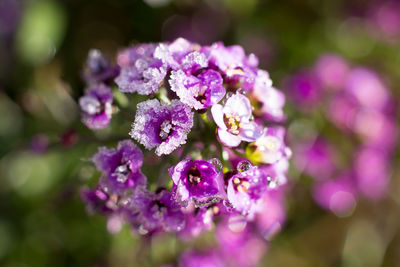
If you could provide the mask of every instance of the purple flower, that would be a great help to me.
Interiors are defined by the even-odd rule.
[[[384,36],[389,39],[394,37],[398,37],[400,34],[400,5],[398,1],[389,0],[387,1],[374,1],[370,8],[369,20],[373,23]]]
[[[121,67],[120,75],[115,79],[115,83],[119,86],[120,91],[130,93],[136,92],[142,95],[148,95],[157,92],[163,82],[167,72],[166,67],[161,60],[156,58],[153,55],[157,44],[142,44],[125,50],[119,53],[117,62]]]
[[[337,90],[342,89],[346,80],[349,69],[350,68],[345,60],[338,56],[333,54],[325,54],[320,57],[317,62],[315,66],[315,74],[323,86]]]
[[[269,76],[268,72],[262,70],[258,70],[257,75],[254,86],[252,90],[249,95],[250,100],[252,104],[255,108],[254,113],[257,116],[262,117],[269,120],[278,121],[283,121],[285,118],[283,111],[283,107],[285,103],[285,97],[283,93],[273,87],[272,86],[272,81]]]
[[[111,190],[117,192],[127,189],[133,189],[139,186],[143,188],[146,184],[146,177],[140,172],[140,168],[143,162],[143,155],[140,149],[130,140],[119,141],[117,149],[112,148],[100,147],[99,152],[94,155],[92,160],[95,164],[97,169],[101,171],[103,175],[103,184]]]
[[[179,233],[180,238],[187,241],[198,236],[206,230],[210,230],[213,226],[213,219],[215,215],[219,215],[221,212],[221,208],[224,208],[220,201],[219,203],[215,203],[207,207],[196,207],[193,205],[189,205],[184,209],[185,219],[185,226]]]
[[[231,88],[241,88],[247,91],[251,89],[254,85],[255,79],[257,72],[258,59],[254,54],[246,55],[242,47],[237,45],[233,46],[226,47],[220,42],[214,44],[210,46],[203,47],[200,51],[205,53],[208,57],[210,62],[210,67],[215,67],[223,74],[225,83]]]
[[[357,152],[355,156],[355,164],[354,162],[355,176],[356,180],[358,189],[363,195],[371,199],[378,199],[383,197],[387,191],[390,177],[388,165],[390,160],[387,153],[379,149],[371,147],[361,147]]]
[[[277,188],[282,185],[286,184],[287,180],[287,172],[289,168],[289,162],[288,160],[289,156],[287,155],[283,157],[273,164],[262,165],[258,167],[262,173],[267,176],[268,187],[269,189],[273,189]]]
[[[232,172],[227,174],[227,195],[228,200],[234,209],[238,212],[246,216],[252,217],[259,207],[260,202],[259,201],[267,190],[269,185],[269,179],[270,179],[266,173],[262,171],[256,166],[251,165],[251,163],[247,161],[241,161],[237,167],[237,171]]]
[[[376,73],[366,68],[354,68],[348,75],[345,87],[346,92],[350,93],[358,101],[361,106],[368,108],[383,109],[388,102],[389,96],[388,90]]]
[[[278,161],[283,157],[287,156],[290,157],[291,153],[290,149],[284,144],[285,130],[283,127],[269,127],[264,130],[264,134],[260,137],[254,142],[249,144],[246,150],[246,153],[253,162],[267,164],[272,164]]]
[[[318,138],[315,142],[307,142],[299,145],[299,148],[295,151],[294,155],[294,162],[299,170],[302,170],[316,180],[324,180],[332,176],[335,170],[335,165],[333,159],[333,149],[332,145],[322,138]]]
[[[255,233],[250,225],[240,221],[241,220],[231,217],[227,220],[225,220],[216,227],[216,239],[218,243],[218,254],[227,264],[227,266],[253,267],[258,266],[262,256],[266,252],[267,246],[265,240],[261,239],[259,235]]]
[[[182,70],[172,71],[171,76],[169,81],[172,91],[176,92],[181,101],[191,107],[197,110],[203,110],[219,102],[225,94],[225,89],[223,85],[223,80],[220,74],[216,70],[207,69],[209,70],[191,73],[193,72],[186,73]]]
[[[90,49],[86,62],[86,68],[83,73],[85,81],[89,84],[93,84],[104,83],[113,78],[117,76],[119,72],[119,67],[113,66],[112,65],[108,58],[105,57],[99,50],[95,49]]]
[[[224,262],[220,257],[218,253],[214,250],[211,250],[203,252],[189,251],[189,250],[182,253],[182,254],[179,261],[179,267],[199,267],[197,266],[206,267],[226,267],[226,266]]]
[[[169,173],[174,183],[173,191],[178,201],[186,205],[189,201],[193,200],[196,206],[204,206],[214,202],[223,197],[224,197],[224,184],[221,169],[216,168],[218,167],[208,161],[202,160],[188,160],[188,159],[180,162],[169,169]]]
[[[169,154],[181,145],[186,143],[187,134],[189,133],[193,125],[193,114],[188,106],[177,100],[172,100],[171,104],[170,104],[153,99],[142,102],[137,105],[137,110],[135,119],[130,134],[132,138],[136,140],[150,150],[151,149],[156,148],[155,153],[159,156],[163,154]]]
[[[252,110],[249,99],[240,93],[237,93],[228,98],[224,106],[217,104],[213,105],[211,110],[213,118],[218,127],[218,135],[220,142],[226,146],[235,147],[239,145],[241,141],[252,142],[262,135],[262,128],[255,123],[252,118]]]
[[[111,119],[112,113],[112,107],[113,97],[112,92],[110,88],[103,84],[100,84],[87,90],[85,95],[79,99],[79,104],[82,111],[82,121],[88,128],[96,130],[99,129],[104,128],[109,125]]]
[[[180,209],[180,206],[173,200],[170,192],[166,190],[161,190],[160,192],[156,193],[146,190],[136,190],[132,196],[129,204],[132,209],[134,214],[133,221],[131,221],[134,227],[138,229],[140,233],[145,234],[160,231],[179,231],[183,229],[184,225],[184,215]]]
[[[279,233],[282,228],[286,218],[285,204],[284,201],[285,191],[283,187],[279,188],[281,189],[268,191],[264,196],[262,202],[261,208],[259,213],[257,213],[256,222],[257,228],[263,237],[265,239],[269,241],[278,233]]]
[[[96,189],[82,188],[82,189],[80,193],[81,199],[86,203],[87,207],[89,213],[93,213],[96,212],[101,214],[108,215],[112,213],[116,210],[117,210],[117,206],[114,198],[100,186]]]
[[[329,210],[338,216],[342,217],[350,214],[354,210],[356,203],[356,190],[355,186],[353,182],[353,175],[350,173],[344,173],[336,179],[332,180],[323,181],[315,185],[313,189],[313,196],[316,202],[322,207],[327,210]]]
[[[299,72],[288,79],[285,83],[285,88],[287,88],[288,95],[289,95],[295,105],[308,110],[318,105],[321,101],[323,93],[323,89],[313,70],[308,70],[308,69]]]
[[[181,68],[182,61],[188,54],[196,50],[200,50],[200,46],[198,44],[192,43],[187,40],[183,38],[179,38],[169,44],[164,43],[160,43],[157,47],[154,52],[154,57],[161,60],[169,69],[177,70]]]

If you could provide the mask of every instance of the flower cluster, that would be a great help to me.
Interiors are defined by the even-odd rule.
[[[110,122],[112,97],[111,89],[103,84],[116,74],[114,81],[120,92],[144,94],[148,99],[136,104],[134,120],[129,134],[140,146],[135,145],[132,140],[120,141],[116,149],[101,147],[93,157],[93,162],[102,175],[96,188],[82,190],[82,196],[90,211],[102,213],[113,220],[126,221],[138,234],[149,235],[165,232],[174,232],[183,240],[187,240],[215,227],[215,221],[219,222],[217,228],[218,241],[222,257],[215,259],[211,256],[203,261],[230,262],[234,265],[233,251],[241,266],[254,266],[266,247],[264,238],[268,240],[280,230],[285,218],[284,197],[287,169],[291,151],[285,144],[285,128],[275,124],[284,120],[283,106],[285,101],[283,94],[273,87],[268,72],[257,68],[258,60],[254,54],[246,55],[242,47],[238,46],[225,47],[221,42],[208,46],[201,46],[181,38],[169,43],[154,43],[137,45],[120,51],[117,56],[118,67],[114,67],[97,52],[90,52],[84,77],[93,87],[79,100],[82,110],[83,122],[91,129],[103,128]],[[201,257],[194,254],[184,254],[182,266],[190,266],[191,261],[202,261]],[[243,245],[253,249],[254,255],[244,255],[241,249]],[[147,157],[151,167],[142,169]],[[143,155],[141,146],[156,153],[147,152]],[[155,180],[153,176],[159,169],[159,179]],[[229,243],[230,235],[235,242]],[[169,155],[168,159],[158,156]]]
[[[111,80],[119,73],[119,68],[116,66],[112,66],[111,62],[98,50],[92,49],[89,53],[86,63],[86,67],[83,74],[84,79],[87,85],[84,96],[79,99],[79,103],[82,113],[82,122],[89,128],[95,130],[104,128],[108,126],[111,120],[112,112],[113,96],[111,88],[108,85]]]
[[[390,175],[389,164],[397,138],[396,117],[394,105],[390,96],[390,92],[378,74],[365,67],[352,66],[343,59],[335,55],[328,54],[320,57],[314,67],[299,72],[291,77],[286,86],[293,101],[309,117],[323,113],[325,120],[319,122],[320,130],[314,125],[314,131],[310,131],[313,125],[312,121],[306,122],[309,127],[307,137],[296,135],[296,139],[300,140],[294,148],[295,152],[295,163],[298,168],[315,179],[313,195],[318,204],[340,216],[349,214],[355,206],[357,198],[361,195],[371,199],[381,198],[386,192]],[[330,138],[323,133],[324,128],[338,132],[336,138]],[[336,161],[339,155],[347,155],[348,163]]]

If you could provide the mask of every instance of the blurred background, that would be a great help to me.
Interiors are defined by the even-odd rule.
[[[0,0],[0,266],[159,266],[165,263],[174,263],[183,245],[173,239],[161,239],[153,242],[149,253],[142,253],[140,240],[126,226],[117,234],[108,233],[105,218],[97,215],[88,216],[78,194],[80,186],[95,182],[92,178],[99,175],[88,162],[99,144],[113,143],[111,129],[93,133],[81,124],[76,100],[83,94],[84,86],[81,74],[89,48],[97,48],[112,58],[121,47],[140,42],[170,41],[178,37],[184,37],[204,45],[221,40],[227,45],[239,44],[260,58],[260,67],[268,70],[277,88],[290,93],[285,81],[299,70],[313,66],[321,54],[332,53],[339,55],[352,65],[362,65],[374,70],[386,85],[396,105],[400,95],[400,4],[396,1],[337,0],[333,1],[299,0],[272,1],[252,0],[45,0]],[[264,255],[261,266],[346,266],[351,267],[400,266],[400,164],[399,153],[397,149],[388,159],[390,166],[390,184],[385,195],[378,200],[360,199],[354,209],[340,217],[319,207],[311,196],[310,179],[299,170],[290,170],[291,190],[287,197],[287,221],[282,231],[270,244],[268,253]],[[310,120],[306,113],[299,113],[289,96],[285,109],[288,115],[287,125],[307,130],[303,118]],[[127,124],[112,123],[114,133],[124,132]],[[213,238],[211,233],[196,243],[197,247]],[[323,129],[328,136],[339,134],[328,127]],[[344,161],[351,152],[345,150],[342,155]]]

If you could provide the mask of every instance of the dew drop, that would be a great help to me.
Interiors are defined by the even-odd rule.
[[[247,94],[247,91],[242,88],[239,88],[236,92],[240,94],[245,95]]]
[[[228,226],[231,231],[236,233],[240,232],[244,230],[247,224],[247,222],[244,217],[240,216],[233,216],[235,217],[230,217],[228,220]]]
[[[250,169],[251,165],[252,164],[248,161],[247,160],[239,162],[237,166],[237,170],[240,172],[244,172]]]
[[[213,158],[208,161],[212,164],[212,165],[216,167],[217,171],[217,172],[221,172],[223,168],[223,166],[220,160],[216,158]]]

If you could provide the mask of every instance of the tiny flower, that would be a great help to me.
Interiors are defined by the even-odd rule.
[[[80,193],[81,199],[86,203],[87,207],[89,213],[93,213],[96,212],[101,214],[108,215],[112,213],[117,210],[116,199],[100,186],[95,189],[83,188]]]
[[[320,137],[312,143],[306,142],[299,145],[294,154],[294,162],[299,170],[302,170],[316,180],[324,180],[330,177],[334,172],[336,168],[335,167],[333,155],[334,151],[331,144],[321,137]]]
[[[95,49],[90,49],[86,62],[86,68],[83,75],[85,80],[88,84],[95,84],[104,83],[113,78],[117,76],[119,72],[119,67],[112,65],[108,58],[105,57],[99,50]]]
[[[148,95],[157,92],[162,84],[167,73],[166,66],[158,59],[153,56],[156,45],[154,44],[147,44],[143,45],[139,45],[123,51],[118,56],[118,64],[122,67],[119,76],[115,79],[115,83],[119,86],[120,91],[130,93],[136,92],[142,95]]]
[[[320,104],[322,99],[324,89],[321,85],[314,72],[314,70],[308,69],[301,71],[286,80],[285,85],[289,96],[292,100],[293,104],[308,111],[312,108],[314,108]]]
[[[235,147],[239,145],[241,141],[251,142],[254,141],[261,136],[263,132],[261,127],[256,124],[252,119],[252,110],[249,99],[240,93],[236,93],[227,99],[225,105],[215,104],[211,109],[213,118],[218,127],[218,136],[221,143],[229,147]]]
[[[191,107],[197,110],[203,110],[219,102],[225,94],[225,89],[223,85],[223,80],[221,76],[217,71],[209,69],[205,70],[198,70],[198,68],[205,67],[208,65],[204,54],[201,54],[196,51],[186,56],[184,60],[184,66],[186,69],[174,71],[171,72],[171,76],[169,81],[172,91],[176,92],[181,101]]]
[[[254,107],[254,113],[256,116],[275,121],[281,121],[285,119],[283,111],[283,107],[285,103],[285,97],[283,93],[273,87],[272,86],[272,82],[267,71],[262,70],[258,70],[257,75],[253,89],[250,91],[249,96],[251,102]]]
[[[181,68],[182,62],[186,55],[196,50],[199,50],[200,46],[198,44],[192,43],[187,40],[183,38],[179,38],[169,44],[165,43],[160,43],[157,47],[154,52],[154,57],[161,60],[166,66],[170,69],[176,70]]]
[[[143,161],[143,155],[140,149],[130,140],[119,141],[117,149],[112,148],[100,147],[99,152],[94,155],[92,160],[95,164],[97,169],[103,173],[103,184],[112,190],[118,192],[121,190],[129,189],[133,189],[139,186],[142,187],[146,185],[146,177],[139,171]]]
[[[146,190],[138,190],[131,196],[130,204],[136,215],[131,223],[137,228],[140,233],[145,234],[155,232],[160,230],[169,232],[172,231],[179,231],[183,229],[184,225],[184,215],[180,209],[180,206],[173,200],[170,192],[166,190],[161,190],[160,192],[156,193]]]
[[[358,101],[361,106],[368,108],[383,109],[388,102],[389,98],[389,94],[387,89],[383,82],[375,72],[366,68],[355,68],[349,72],[345,87],[346,92],[350,93]]]
[[[243,225],[239,226],[240,222],[231,219],[232,217],[227,220],[222,221],[221,223],[217,225],[215,233],[219,249],[218,254],[226,263],[229,266],[253,267],[259,265],[261,259],[267,248],[267,244],[253,229],[249,224],[243,223]]]
[[[387,153],[378,148],[370,147],[360,147],[355,156],[355,161],[354,165],[356,182],[359,192],[370,199],[378,199],[383,197],[387,193],[390,178],[389,167],[389,153]]]
[[[342,58],[336,55],[332,54],[325,54],[319,58],[315,66],[315,73],[322,85],[326,87],[331,88],[335,90],[339,90],[343,88],[345,82],[350,68],[347,62]]]
[[[316,202],[323,208],[332,212],[338,216],[342,217],[350,215],[353,211],[356,205],[356,199],[357,195],[356,188],[353,181],[354,177],[351,173],[342,173],[337,179],[333,180],[322,181],[314,186],[312,194]]]
[[[181,145],[186,143],[187,135],[190,131],[193,125],[193,114],[188,106],[177,100],[172,100],[171,104],[160,102],[156,99],[153,99],[142,102],[137,105],[137,110],[134,122],[130,133],[131,137],[146,147],[146,149],[151,149],[156,148],[155,153],[159,156],[163,154],[169,154]]]
[[[246,149],[246,153],[251,161],[256,163],[271,164],[275,163],[283,157],[288,156],[290,157],[291,153],[290,149],[286,146],[284,142],[285,130],[283,127],[269,127],[265,129],[264,134],[260,137],[254,142],[250,143]]]
[[[111,119],[112,113],[112,107],[113,97],[111,89],[103,84],[100,84],[87,90],[85,95],[79,99],[79,104],[82,111],[82,121],[88,128],[96,130],[99,129],[104,128],[109,125]]]
[[[220,42],[207,47],[203,47],[200,51],[208,55],[210,62],[210,67],[215,66],[223,75],[226,84],[231,88],[241,88],[247,91],[253,87],[257,71],[258,60],[254,54],[246,55],[242,47],[237,45],[233,46],[226,47]]]
[[[224,184],[221,170],[216,167],[215,165],[208,161],[202,160],[184,160],[169,169],[169,173],[174,183],[174,188],[175,196],[180,203],[187,203],[192,200],[193,200],[196,206],[204,206],[216,201],[224,196]]]
[[[190,240],[200,235],[206,230],[211,230],[213,226],[213,220],[214,216],[221,214],[221,209],[225,210],[220,201],[219,203],[215,203],[207,207],[196,207],[193,205],[186,206],[184,210],[185,218],[185,226],[179,233],[179,237],[184,240]]]
[[[257,213],[256,222],[257,228],[263,237],[265,239],[269,241],[278,233],[279,233],[283,226],[286,216],[285,205],[284,201],[285,191],[282,187],[280,189],[268,191],[264,196],[261,208],[259,213]]]
[[[242,161],[237,165],[237,170],[229,174],[226,178],[228,182],[227,189],[227,197],[230,203],[236,211],[246,216],[252,217],[257,210],[261,201],[260,201],[264,194],[268,189],[269,184],[268,177],[265,172],[262,171],[256,166],[251,165],[249,161]]]

